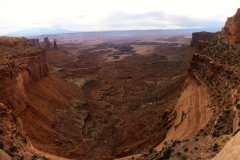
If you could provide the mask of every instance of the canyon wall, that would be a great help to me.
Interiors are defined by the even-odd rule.
[[[28,51],[16,54],[10,54],[13,50],[9,50],[9,54],[0,55],[6,60],[1,63],[0,74],[0,98],[1,96],[0,102],[5,104],[9,108],[10,108],[16,112],[21,108],[25,107],[26,96],[24,86],[30,82],[39,80],[44,77],[48,75],[48,69],[46,63],[46,52],[41,49],[33,49],[27,45],[28,41],[24,43],[17,41],[13,38],[9,38],[9,40],[1,43],[4,44],[8,44],[9,48],[4,48],[6,52],[11,46],[16,46],[27,47],[22,49]],[[24,39],[19,39],[22,40]]]
[[[40,47],[39,39],[26,39],[29,41],[30,45],[30,46],[35,47]]]
[[[222,29],[221,34],[221,38],[226,42],[230,43],[234,43],[236,41],[240,41],[240,9],[238,9],[236,13],[233,17],[229,17],[226,22],[224,27]]]
[[[191,47],[192,47],[198,44],[199,41],[205,41],[210,40],[214,38],[217,38],[219,36],[220,32],[215,33],[207,32],[194,32],[196,33],[192,33],[192,38]]]

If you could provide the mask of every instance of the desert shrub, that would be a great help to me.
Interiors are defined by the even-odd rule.
[[[185,147],[184,152],[187,152],[188,150],[188,148],[186,148]]]
[[[233,134],[234,137],[240,130],[239,128],[238,130],[236,130]]]
[[[35,155],[32,157],[32,160],[36,160],[38,157],[39,156]]]
[[[22,156],[21,155],[20,160],[24,160],[24,156]]]
[[[193,148],[196,150],[198,150],[198,147]]]
[[[175,141],[174,143],[173,141],[172,147],[175,147],[176,145]]]
[[[178,151],[177,154],[180,158],[181,154],[180,151],[179,153]]]
[[[11,153],[9,153],[9,156],[13,158],[15,155]]]
[[[4,132],[1,128],[0,130],[0,134],[3,134]]]
[[[218,144],[216,142],[213,147],[214,148],[218,148]]]
[[[170,158],[172,150],[170,146],[166,151],[163,152],[164,159],[165,158]]]
[[[195,138],[195,141],[198,141],[198,138]]]
[[[214,137],[219,137],[220,136],[219,133],[214,132],[212,135]]]
[[[236,98],[235,103],[236,104],[239,100],[239,98]]]
[[[236,107],[238,109],[240,109],[240,104],[237,104]]]
[[[15,146],[11,146],[10,148],[10,152],[16,152],[17,148]]]
[[[225,110],[225,113],[228,114],[230,113],[230,110]]]
[[[24,143],[27,143],[27,141],[25,137],[23,140]]]
[[[1,141],[0,145],[0,149],[4,150],[4,145]]]

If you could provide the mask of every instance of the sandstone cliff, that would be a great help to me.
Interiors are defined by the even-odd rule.
[[[224,28],[222,28],[221,35],[221,36],[224,40],[226,42],[234,43],[236,41],[240,41],[240,8],[239,8],[236,13],[233,17],[229,17],[226,22]]]
[[[54,44],[53,48],[54,50],[58,50],[57,44],[55,38],[54,40]]]
[[[15,41],[15,38],[8,38],[8,41],[4,40],[0,41],[0,43],[5,44],[7,43],[10,47],[6,47],[6,45],[2,45],[0,49],[3,51],[1,55],[1,59],[0,61],[1,65],[0,72],[0,92],[1,98],[0,102],[4,103],[10,108],[14,110],[18,110],[20,106],[20,108],[25,106],[25,101],[26,97],[24,89],[24,86],[30,82],[38,80],[48,75],[48,69],[46,63],[46,53],[42,49],[29,47],[27,39],[20,39],[19,41]],[[15,43],[9,43],[13,41]]]
[[[40,47],[39,39],[26,39],[29,41],[30,45],[30,46],[35,47]]]
[[[214,38],[217,38],[218,37],[220,33],[219,32],[215,33],[207,32],[194,32],[196,33],[192,33],[192,38],[191,47],[192,47],[198,44],[200,40],[201,41],[205,41],[210,40]]]
[[[49,37],[45,37],[43,43],[42,42],[42,47],[43,47],[45,51],[51,50],[51,44],[48,38]]]
[[[49,37],[45,37],[43,42],[42,42],[41,46],[45,51],[58,50],[57,43],[55,39],[54,39],[53,43],[53,47],[52,45],[48,38]],[[30,42],[32,42],[31,40]]]

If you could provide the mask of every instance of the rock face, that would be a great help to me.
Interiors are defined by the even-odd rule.
[[[28,46],[29,44],[28,40],[25,38],[11,37],[12,38],[8,37],[0,37],[0,45],[9,46]]]
[[[210,40],[214,38],[219,36],[220,33],[219,32],[215,33],[205,32],[194,32],[196,33],[192,33],[192,38],[191,47],[192,47],[198,44],[199,41],[205,41]]]
[[[43,43],[41,45],[44,49],[46,51],[54,50],[58,50],[57,44],[55,39],[54,38],[53,47],[51,47],[51,43],[48,38],[49,37],[45,37]]]
[[[48,75],[48,69],[46,63],[46,52],[43,50],[38,48],[34,48],[27,46],[23,42],[23,46],[19,46],[20,43],[22,43],[22,39],[20,39],[20,42],[17,41],[13,43],[18,45],[17,47],[12,47],[0,46],[0,49],[4,50],[1,55],[2,58],[0,62],[1,63],[0,74],[0,98],[1,96],[0,102],[5,104],[6,106],[10,108],[16,112],[21,108],[25,108],[26,94],[24,88],[24,86],[30,82],[39,80],[44,77]],[[18,52],[13,53],[14,50],[22,50]],[[15,38],[10,38],[9,41],[12,39],[13,42]]]
[[[222,38],[227,42],[227,41],[231,43],[234,43],[236,41],[240,41],[240,8],[239,8],[236,13],[233,17],[229,17],[226,22],[224,28],[222,28],[221,35]]]
[[[23,129],[22,123],[21,119],[17,118],[13,115],[12,116],[12,111],[7,108],[3,103],[0,103],[0,116],[2,120],[1,121],[0,126],[1,130],[0,139],[0,147],[1,145],[0,154],[0,160],[12,160],[12,158],[7,154],[9,154],[9,150],[13,150],[11,154],[14,154],[14,159],[20,159],[21,156],[24,156],[24,159],[31,159],[31,158],[35,152],[32,148],[28,148],[29,143],[31,143],[29,139],[25,133]]]
[[[40,47],[39,39],[26,39],[29,41],[30,45],[30,46],[35,47]]]
[[[51,44],[48,38],[49,37],[45,37],[43,42],[42,45],[45,51],[47,51],[51,49]]]
[[[53,48],[54,50],[58,50],[57,44],[55,38],[54,40],[54,44]]]

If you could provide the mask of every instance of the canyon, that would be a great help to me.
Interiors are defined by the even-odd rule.
[[[29,159],[51,159],[55,160],[82,159],[137,159],[141,160],[190,159],[234,159],[238,157],[240,104],[239,100],[240,92],[239,62],[240,58],[240,32],[239,26],[240,8],[235,15],[228,19],[222,31],[216,33],[204,32],[192,33],[192,39],[171,33],[161,33],[156,40],[156,35],[143,39],[127,37],[122,38],[110,37],[99,34],[104,38],[100,40],[90,38],[85,41],[74,35],[72,39],[67,35],[50,36],[50,40],[45,35],[42,42],[35,37],[22,38],[10,37],[0,37],[0,116],[0,158],[8,160]]]

